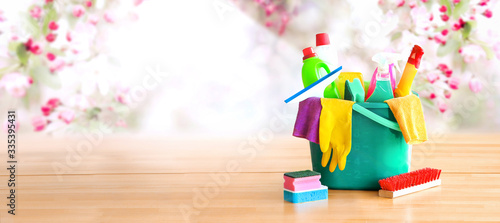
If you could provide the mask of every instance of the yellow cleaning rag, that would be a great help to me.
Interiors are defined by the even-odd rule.
[[[331,160],[329,168],[330,172],[333,172],[338,164],[340,170],[344,170],[346,163],[346,158],[351,149],[352,107],[354,103],[353,101],[349,101],[337,99],[321,98],[321,102],[322,108],[319,121],[319,142],[322,153],[323,151],[322,164],[325,168],[329,160]]]
[[[415,95],[412,94],[407,96],[390,99],[385,101],[389,106],[395,117],[400,127],[404,137],[407,144],[416,144],[424,142],[428,140],[425,123],[424,119],[423,110],[420,99]]]

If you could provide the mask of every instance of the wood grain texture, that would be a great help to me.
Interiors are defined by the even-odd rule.
[[[256,146],[251,146],[248,139],[197,140],[120,137],[107,137],[87,152],[80,150],[84,154],[79,162],[67,162],[67,158],[83,139],[22,139],[19,144],[18,206],[16,217],[8,216],[5,204],[0,205],[0,222],[185,222],[187,214],[183,215],[183,211],[191,210],[190,222],[363,222],[367,220],[383,222],[420,221],[500,221],[500,135],[490,134],[486,135],[451,135],[414,147],[412,169],[428,166],[443,169],[441,186],[394,199],[379,198],[376,191],[351,191],[329,190],[329,200],[296,205],[283,201],[283,172],[312,168],[307,141],[290,137],[277,137]],[[7,195],[7,171],[0,171],[0,191],[2,195]],[[55,162],[67,166],[66,172],[60,174],[52,168]],[[0,155],[0,162],[4,164],[6,155],[4,151]],[[255,150],[241,150],[255,147]]]

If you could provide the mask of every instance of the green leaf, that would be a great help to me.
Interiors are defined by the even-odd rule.
[[[57,21],[58,15],[57,16],[57,12],[55,9],[51,4],[49,7],[47,7],[46,12],[47,13],[43,20],[42,32],[44,36],[48,34],[49,33],[48,24],[52,21]]]
[[[446,44],[443,47],[442,45],[438,47],[437,54],[438,57],[443,57],[453,52],[457,52],[460,47],[460,43],[456,40],[454,39],[449,39]]]
[[[467,11],[469,7],[469,0],[462,0],[457,4],[453,10],[452,17],[455,19],[457,19]]]
[[[40,86],[38,85],[32,85],[32,86],[28,88],[26,94],[22,99],[22,101],[25,107],[29,109],[30,107],[30,105],[35,104],[40,101]]]
[[[98,107],[94,107],[90,109],[88,109],[87,116],[90,119],[97,118],[99,114],[100,112],[101,114],[102,109]]]
[[[445,29],[449,28],[450,27],[445,25],[443,26],[437,27],[435,30],[435,32],[440,32]]]
[[[37,39],[39,38],[41,33],[40,32],[40,24],[38,24],[38,21],[33,18],[34,17],[28,16],[26,20],[26,27],[33,37],[33,38]]]
[[[494,57],[494,53],[492,49],[489,46],[485,45],[481,45],[481,46],[485,52],[486,54],[487,59],[489,60],[493,58]]]
[[[469,36],[471,32],[472,28],[472,24],[468,21],[469,22],[466,22],[462,31],[462,35],[464,39],[467,39]]]
[[[14,42],[9,42],[8,47],[8,51],[10,52],[17,53],[17,49],[19,44],[23,44],[20,42],[16,42],[12,41]]]
[[[431,99],[425,97],[421,97],[420,99],[423,103],[425,105],[429,107],[434,107],[434,102],[430,100]]]
[[[401,38],[402,34],[402,32],[398,32],[394,34],[393,34],[391,38],[391,42],[400,38]]]
[[[495,55],[493,51],[486,42],[480,40],[474,39],[470,39],[471,42],[475,44],[480,45],[485,52],[488,60],[493,58]]]
[[[447,12],[445,13],[449,15],[451,11],[451,4],[450,0],[440,0],[439,3],[441,5],[445,5],[447,8]]]
[[[37,66],[34,66],[31,70],[31,75],[36,83],[37,82],[38,82],[51,88],[56,90],[61,88],[62,84],[58,76],[51,73],[49,69],[45,66],[41,65]]]
[[[29,57],[29,55],[26,50],[26,48],[23,43],[19,43],[16,48],[16,54],[19,60],[22,65],[27,65]]]
[[[427,10],[430,11],[432,10],[433,1],[427,1],[425,2],[424,3],[424,4]]]

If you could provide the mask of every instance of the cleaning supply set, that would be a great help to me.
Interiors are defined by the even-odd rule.
[[[338,56],[325,33],[316,35],[316,49],[309,47],[304,50],[304,64],[302,70],[303,89],[284,101],[288,103],[299,103],[299,108],[294,128],[293,135],[310,141],[311,158],[313,170],[321,174],[320,183],[331,189],[378,190],[382,187],[379,183],[382,179],[409,173],[411,158],[411,145],[427,141],[427,135],[421,102],[417,94],[411,92],[411,85],[418,70],[423,51],[421,47],[414,45],[400,80],[396,87],[396,71],[401,73],[397,62],[404,59],[401,54],[384,52],[374,55],[372,60],[378,63],[370,82],[364,81],[361,72],[339,72],[344,68],[338,65]],[[429,172],[425,171],[411,172],[409,176],[418,177]],[[413,183],[406,182],[410,188]]]

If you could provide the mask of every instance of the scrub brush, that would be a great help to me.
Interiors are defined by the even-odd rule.
[[[383,179],[378,181],[381,187],[381,190],[379,190],[379,197],[393,198],[401,196],[433,187],[441,185],[441,181],[440,176],[441,170],[432,168],[422,168],[424,169],[416,170],[411,172],[398,175]]]

